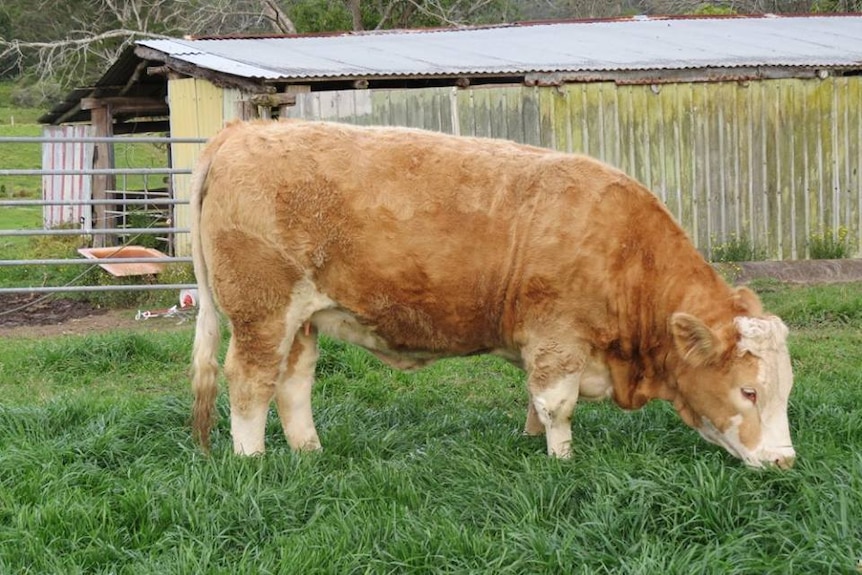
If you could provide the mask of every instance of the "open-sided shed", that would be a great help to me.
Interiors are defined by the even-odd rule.
[[[99,122],[115,133],[169,128],[173,137],[211,136],[229,120],[263,115],[412,126],[465,135],[501,137],[557,149],[591,154],[619,167],[641,180],[661,197],[705,253],[735,238],[748,241],[774,259],[807,258],[811,236],[849,230],[852,251],[859,252],[862,214],[862,15],[763,17],[687,18],[636,18],[608,21],[535,23],[459,29],[389,31],[306,36],[145,40],[122,55],[93,88],[77,90],[42,118],[45,123]],[[191,166],[201,146],[177,143],[171,151],[174,167]],[[173,179],[174,194],[187,195],[188,175]]]

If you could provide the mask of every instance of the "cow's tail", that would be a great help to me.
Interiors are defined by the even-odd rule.
[[[218,360],[217,356],[220,346],[220,329],[217,310],[210,284],[207,264],[202,247],[200,224],[203,200],[206,193],[206,183],[216,146],[211,144],[204,151],[195,168],[192,177],[190,202],[192,255],[194,271],[198,286],[198,311],[192,358],[192,376],[191,381],[193,396],[192,429],[193,437],[205,451],[209,451],[211,430],[216,420],[215,404],[218,391]]]

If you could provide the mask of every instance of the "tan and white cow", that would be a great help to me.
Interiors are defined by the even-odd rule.
[[[562,458],[570,454],[572,413],[578,399],[612,399],[625,409],[636,409],[655,398],[671,401],[684,422],[750,465],[791,465],[794,457],[786,411],[792,376],[784,323],[765,312],[751,290],[730,288],[707,264],[656,197],[622,172],[588,157],[555,152],[500,140],[465,138],[400,128],[363,128],[323,122],[256,122],[230,124],[206,147],[193,178],[192,215],[194,265],[199,285],[199,312],[193,357],[194,433],[206,448],[214,418],[219,334],[216,301],[231,323],[232,334],[226,362],[234,450],[243,454],[263,453],[265,419],[274,398],[287,440],[295,450],[321,447],[310,407],[319,332],[364,347],[390,365],[408,370],[440,358],[484,353],[497,354],[525,369],[530,397],[525,432],[546,433],[548,453]]]

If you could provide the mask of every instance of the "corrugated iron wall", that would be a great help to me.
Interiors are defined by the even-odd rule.
[[[300,94],[290,116],[365,124],[405,125],[467,135],[499,137],[562,150],[587,153],[617,166],[646,184],[665,202],[704,253],[734,238],[746,238],[774,259],[806,258],[811,234],[834,233],[843,226],[851,231],[852,251],[858,254],[862,215],[862,76],[805,80],[791,79],[750,82],[715,82],[650,85],[617,85],[612,82],[569,84],[558,87],[495,86],[466,89],[445,88],[319,92]]]
[[[94,144],[90,143],[62,141],[46,143],[42,145],[42,169],[47,171],[62,170],[87,170],[93,167]],[[92,178],[86,175],[52,175],[42,175],[42,187],[43,201],[85,201],[91,199]],[[43,224],[46,229],[54,228],[66,224],[70,224],[88,229],[92,227],[92,217],[91,210],[80,204],[68,204],[64,205],[43,205]],[[43,136],[47,138],[69,138],[93,136],[93,126],[85,125],[43,126]]]

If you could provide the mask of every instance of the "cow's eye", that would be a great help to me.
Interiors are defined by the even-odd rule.
[[[744,398],[752,403],[756,405],[757,401],[757,393],[755,389],[751,388],[741,388],[741,392]]]

